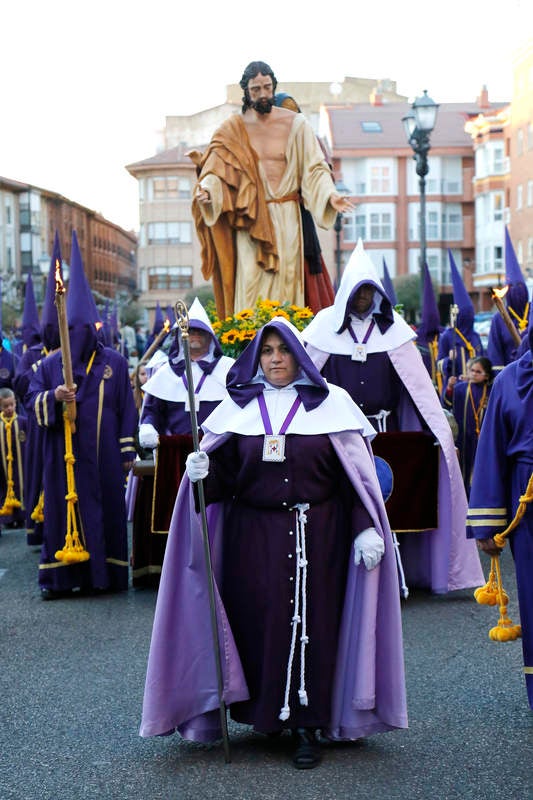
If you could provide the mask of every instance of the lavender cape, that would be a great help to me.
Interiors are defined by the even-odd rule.
[[[390,530],[370,451],[361,435],[348,432],[329,434],[335,451],[377,530],[385,538],[385,554],[379,566],[369,572],[361,563],[356,567],[350,560],[336,662],[330,722],[326,734],[332,738],[350,740],[376,733],[407,726],[401,623],[397,575]],[[213,649],[202,535],[189,480],[185,477],[181,484],[173,514],[157,602],[148,664],[140,735],[144,737],[179,732],[185,739],[206,742],[220,738],[217,683]],[[225,702],[228,706],[249,696],[236,646],[219,593],[215,586]],[[208,507],[208,520],[215,577],[220,580],[221,549],[223,545],[223,508],[218,503]],[[220,446],[229,436],[206,433],[201,447],[208,452]]]
[[[407,392],[402,394],[401,406],[399,410],[400,430],[413,431],[422,429],[419,413],[440,445],[440,461],[438,498],[439,526],[432,531],[403,534],[401,542],[401,554],[411,585],[429,588],[435,593],[445,593],[449,591],[483,585],[484,579],[477,548],[466,537],[467,500],[451,430],[414,342],[408,342],[388,351],[388,355]],[[330,355],[308,344],[308,351],[320,370]]]

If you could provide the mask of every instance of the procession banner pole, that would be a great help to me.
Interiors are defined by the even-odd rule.
[[[231,762],[226,707],[223,697],[223,677],[218,626],[216,611],[215,586],[209,541],[204,490],[203,483],[201,479],[196,483],[198,494],[204,547],[204,551],[208,582],[210,613],[217,678],[220,716],[226,764]],[[194,388],[189,343],[189,320],[187,307],[183,301],[178,300],[175,306],[176,320],[181,333],[184,354],[193,444],[195,452],[199,452],[199,436],[196,412]]]
[[[152,356],[169,333],[171,328],[170,322],[167,318],[164,323],[162,330],[157,335],[149,347],[139,360],[138,365],[139,366],[148,362],[151,357]]]
[[[65,288],[62,278],[60,261],[56,258],[55,275],[55,303],[57,311],[63,370],[65,384],[70,391],[74,388],[73,374],[68,323],[65,304]],[[67,415],[71,425],[72,432],[75,432],[76,408],[76,401],[65,403]]]
[[[520,334],[516,328],[502,300],[510,287],[506,286],[500,289],[491,288],[491,298],[494,302],[517,348],[520,345],[522,340]]]

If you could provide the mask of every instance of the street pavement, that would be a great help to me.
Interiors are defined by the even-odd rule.
[[[488,629],[497,623],[498,609],[477,605],[470,590],[439,597],[415,591],[402,604],[410,729],[373,736],[356,744],[326,745],[322,765],[315,770],[297,771],[290,763],[290,738],[266,739],[230,721],[231,763],[225,764],[222,745],[205,746],[181,741],[177,735],[142,740],[138,735],[146,664],[157,591],[131,589],[123,594],[42,602],[37,585],[38,550],[26,546],[25,531],[4,531],[0,541],[0,800],[154,800],[159,798],[182,800],[337,800],[367,798],[374,800],[456,800],[487,800],[500,797],[529,800],[533,797],[533,713],[528,708],[522,671],[521,642],[501,644],[489,641]],[[510,616],[518,623],[513,567],[507,547],[502,557],[503,580],[510,596]]]

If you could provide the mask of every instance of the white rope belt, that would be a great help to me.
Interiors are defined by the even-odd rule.
[[[367,419],[374,420],[377,422],[377,426],[378,432],[386,432],[387,428],[387,418],[392,412],[389,410],[381,409],[377,414],[367,415]]]
[[[290,715],[289,697],[291,684],[292,672],[298,632],[298,627],[301,623],[300,648],[300,687],[298,692],[300,705],[308,706],[308,698],[305,686],[305,652],[309,639],[307,635],[307,610],[306,597],[307,569],[305,527],[308,518],[305,513],[310,507],[308,503],[295,504],[291,509],[296,511],[296,567],[294,605],[294,612],[291,623],[292,631],[284,699],[284,704],[279,715],[280,720],[287,720]]]

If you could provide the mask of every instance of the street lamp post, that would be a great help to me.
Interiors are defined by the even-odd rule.
[[[421,297],[423,290],[423,272],[426,261],[426,176],[429,170],[428,163],[428,153],[430,149],[430,135],[435,126],[437,112],[439,107],[427,94],[427,90],[424,90],[423,96],[417,98],[412,105],[412,111],[402,119],[407,137],[408,142],[414,153],[413,157],[416,162],[416,172],[419,177],[420,207],[420,257],[419,268]]]

